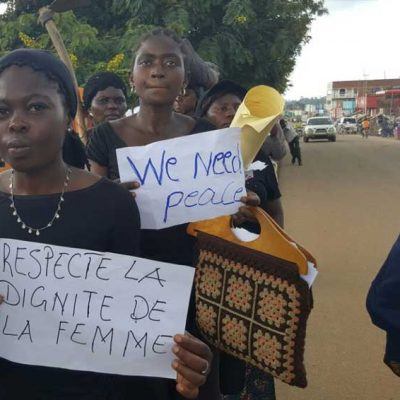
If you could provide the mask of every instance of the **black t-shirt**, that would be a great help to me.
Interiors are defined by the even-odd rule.
[[[65,193],[60,216],[51,228],[43,230],[39,236],[33,235],[22,229],[12,214],[10,195],[0,191],[0,237],[70,247],[80,248],[102,252],[110,252],[128,255],[139,255],[140,220],[137,206],[130,193],[118,185],[103,178],[95,184],[85,189]],[[143,399],[156,400],[173,399],[173,383],[169,380],[121,376],[17,364],[0,358],[0,400],[54,400],[58,399],[99,400],[122,400]],[[59,194],[52,195],[26,196],[15,196],[15,205],[23,221],[30,226],[37,227],[43,226],[53,218],[59,199]]]
[[[260,198],[261,203],[260,206],[261,208],[266,209],[266,205],[268,201],[272,201],[280,198],[281,196],[277,179],[273,164],[269,156],[267,156],[262,150],[256,155],[255,161],[262,161],[267,165],[266,168],[260,171],[254,171],[253,178],[246,180],[246,188],[256,193]]]

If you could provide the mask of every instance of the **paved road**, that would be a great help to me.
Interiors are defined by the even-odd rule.
[[[358,136],[338,136],[336,143],[324,142],[302,143],[304,163],[303,167],[291,166],[287,156],[281,171],[280,182],[285,208],[286,230],[315,255],[319,263],[320,274],[314,287],[315,307],[309,320],[306,349],[306,364],[310,386],[304,390],[277,383],[277,400],[400,400],[400,378],[396,378],[383,364],[384,333],[373,326],[365,309],[365,299],[369,286],[400,230],[400,141],[371,137],[366,140]]]

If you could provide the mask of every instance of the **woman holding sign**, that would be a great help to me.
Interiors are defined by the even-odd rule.
[[[65,65],[48,52],[28,49],[14,51],[0,59],[0,155],[13,169],[0,174],[0,238],[43,243],[50,245],[79,248],[100,252],[111,252],[129,255],[137,255],[139,251],[139,234],[140,220],[136,204],[129,192],[112,182],[66,164],[62,157],[63,145],[67,129],[76,113],[77,99],[70,75]],[[139,398],[154,400],[173,399],[177,392],[168,380],[128,377],[30,365],[17,364],[0,357],[0,398],[20,400],[29,398],[45,400],[56,399],[127,399]],[[186,335],[178,335],[174,338],[176,358],[172,367],[178,372],[177,391],[187,398],[196,398],[199,386],[203,383],[211,358],[209,348],[196,339]],[[3,327],[1,335],[18,336],[9,328]],[[21,255],[15,257],[15,271],[18,271],[17,261],[23,259]],[[9,307],[8,293],[3,293]],[[25,329],[19,337],[28,335]]]
[[[219,129],[225,128],[230,126],[236,112],[243,100],[246,94],[246,89],[232,81],[224,80],[217,84],[206,93],[200,105],[200,113],[208,119]],[[244,389],[241,394],[231,395],[226,396],[224,400],[238,400],[242,399],[251,400],[256,399],[271,400],[275,400],[275,390],[273,377],[262,372],[255,368],[250,366],[244,367],[244,363],[227,355],[221,356],[221,371],[234,371],[237,376],[236,382],[238,386],[244,381]],[[280,199],[281,195],[278,184],[273,165],[269,157],[261,150],[256,157],[256,160],[263,162],[266,166],[262,171],[253,171],[246,181],[246,188],[255,192],[259,197],[261,202],[260,206],[282,227],[284,221],[282,205]],[[227,393],[233,393],[232,384],[229,379]],[[249,230],[253,231],[255,227],[246,223],[245,227]]]
[[[197,119],[181,114],[175,113],[173,109],[174,102],[178,95],[184,92],[188,82],[185,61],[186,54],[184,42],[171,31],[164,29],[157,29],[142,38],[136,51],[131,78],[131,85],[140,100],[140,110],[138,114],[122,119],[105,123],[95,129],[88,145],[88,155],[94,173],[114,179],[119,179],[116,149],[124,147],[141,146],[164,140],[207,131],[215,129],[209,122],[203,119]],[[144,257],[161,261],[185,265],[193,265],[194,257],[194,239],[185,232],[188,225],[184,224],[160,230],[143,230],[141,240],[141,250]],[[219,389],[217,373],[212,373],[201,392],[200,398],[211,400],[219,398]],[[194,324],[195,318],[192,312],[188,319],[188,329],[193,332],[197,332]],[[254,205],[258,205],[258,199],[251,196],[242,198],[243,202]],[[246,210],[236,217],[238,221],[246,218]],[[138,184],[133,182],[131,189],[137,188]],[[212,372],[217,372],[215,367]]]

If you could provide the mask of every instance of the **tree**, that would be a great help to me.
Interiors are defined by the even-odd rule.
[[[289,76],[295,64],[295,60],[304,44],[309,40],[308,30],[313,19],[325,12],[322,0],[145,0],[97,0],[91,7],[59,15],[57,22],[69,49],[78,59],[78,77],[81,82],[94,71],[104,68],[107,62],[121,52],[125,56],[119,72],[126,74],[130,67],[131,52],[142,34],[156,26],[166,26],[189,38],[195,48],[203,58],[216,64],[220,67],[223,77],[235,80],[246,87],[263,83],[273,86],[282,91],[286,88]],[[8,12],[0,20],[0,53],[21,46],[20,32],[27,34],[45,47],[50,46],[42,27],[36,25],[36,17],[33,13],[47,2],[42,0],[22,1],[0,1],[8,4]]]

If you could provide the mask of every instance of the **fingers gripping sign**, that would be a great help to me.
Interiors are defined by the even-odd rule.
[[[258,195],[254,192],[248,191],[246,196],[244,196],[240,199],[244,206],[241,206],[238,212],[232,216],[234,226],[239,226],[246,222],[255,222],[257,221],[252,212],[250,207],[256,207],[260,205],[260,199]]]
[[[173,352],[177,358],[172,362],[172,367],[177,373],[177,383],[176,388],[178,392],[186,398],[191,399],[196,399],[199,393],[199,388],[205,383],[210,370],[212,359],[212,353],[209,347],[201,341],[188,333],[184,335],[176,335],[174,338],[175,344],[173,348]]]
[[[115,179],[114,182],[120,185],[126,189],[126,190],[130,191],[134,199],[136,197],[136,193],[133,191],[139,188],[140,186],[139,182],[135,181],[121,183],[120,179]]]

